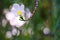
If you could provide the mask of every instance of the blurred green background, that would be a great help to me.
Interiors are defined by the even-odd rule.
[[[0,0],[0,40],[60,40],[60,0],[39,0],[38,6],[35,14],[32,18],[33,19],[29,20],[29,23],[24,25],[23,29],[24,27],[26,30],[31,27],[33,30],[34,34],[33,35],[27,34],[27,36],[24,36],[21,32],[20,34],[17,38],[17,36],[13,36],[13,37],[9,39],[5,37],[5,33],[9,30],[11,30],[11,27],[9,23],[7,23],[6,27],[3,27],[2,24],[2,19],[5,18],[6,19],[3,13],[4,8],[9,8],[10,6],[11,5],[16,2],[18,3],[22,2],[25,6],[29,8],[31,12],[33,11],[35,3],[36,0]],[[43,31],[44,28],[48,26],[50,30],[50,33],[47,35],[44,34]]]

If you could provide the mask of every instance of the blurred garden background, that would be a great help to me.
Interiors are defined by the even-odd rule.
[[[37,0],[38,4],[36,4],[36,0],[0,0],[0,40],[60,40],[60,0],[38,0],[38,2]],[[11,11],[12,10],[19,9],[18,6],[21,7],[21,10],[23,7],[26,13],[27,11],[27,15],[31,15],[32,14],[28,14],[28,13],[32,13],[35,8],[34,9],[35,5],[38,5],[36,8],[36,11],[34,15],[33,16],[32,18],[31,16],[31,20],[24,21],[20,20],[20,22],[18,19],[18,21],[14,19],[13,21],[10,21],[10,19],[13,19],[14,15],[12,15],[14,14],[10,15],[11,13],[10,14]],[[9,15],[6,13],[10,13]],[[25,18],[28,19],[26,18],[30,16],[28,16]],[[17,24],[14,23],[18,22],[17,23]],[[21,18],[23,19],[22,16]],[[22,13],[21,11],[20,13]],[[18,4],[15,4],[16,3]],[[14,8],[15,6],[15,9]]]

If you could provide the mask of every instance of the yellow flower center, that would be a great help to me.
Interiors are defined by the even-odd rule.
[[[22,16],[22,12],[23,13],[20,9],[17,13],[17,14]]]

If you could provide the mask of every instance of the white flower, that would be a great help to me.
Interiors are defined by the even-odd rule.
[[[43,33],[46,35],[50,33],[50,29],[48,28],[44,28]]]
[[[31,16],[31,13],[29,9],[27,8],[25,12],[24,7],[25,9],[24,4],[18,5],[20,4],[14,3],[11,7],[10,11],[5,14],[6,18],[10,23],[11,26],[15,26],[19,28],[20,27],[24,25],[25,23],[25,21],[21,21],[27,19]],[[25,14],[26,14],[26,15],[25,16]]]
[[[26,22],[19,20],[21,15],[23,19],[24,17],[24,13],[25,13],[24,9],[24,5],[22,4],[20,5],[16,3],[14,3],[10,11],[11,12],[6,12],[6,15],[5,13],[6,18],[10,23],[11,27],[12,26],[20,27]]]
[[[12,33],[9,31],[7,31],[6,34],[6,38],[11,38],[12,37]]]
[[[15,21],[17,20],[12,20],[10,21],[9,21],[11,26],[15,26],[17,22]]]

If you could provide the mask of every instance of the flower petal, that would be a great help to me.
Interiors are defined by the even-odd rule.
[[[24,21],[20,21],[18,16],[17,18],[16,16],[16,20],[17,24],[16,22],[16,27],[18,27],[18,28],[24,25],[26,23]]]
[[[32,14],[28,8],[26,8],[26,17],[27,19],[31,17]]]
[[[12,35],[16,36],[15,35],[17,34],[18,30],[15,28],[13,28],[12,31]]]
[[[21,4],[20,9],[21,10],[24,12],[24,6],[25,5]]]
[[[13,19],[15,16],[12,12],[7,12],[9,13],[5,13],[7,14],[5,15],[7,20],[9,20],[9,21]]]
[[[13,8],[16,8],[14,9],[19,8],[19,4],[15,3],[13,4]]]
[[[16,17],[20,15],[17,14],[17,10],[13,10],[15,11],[11,11]]]

